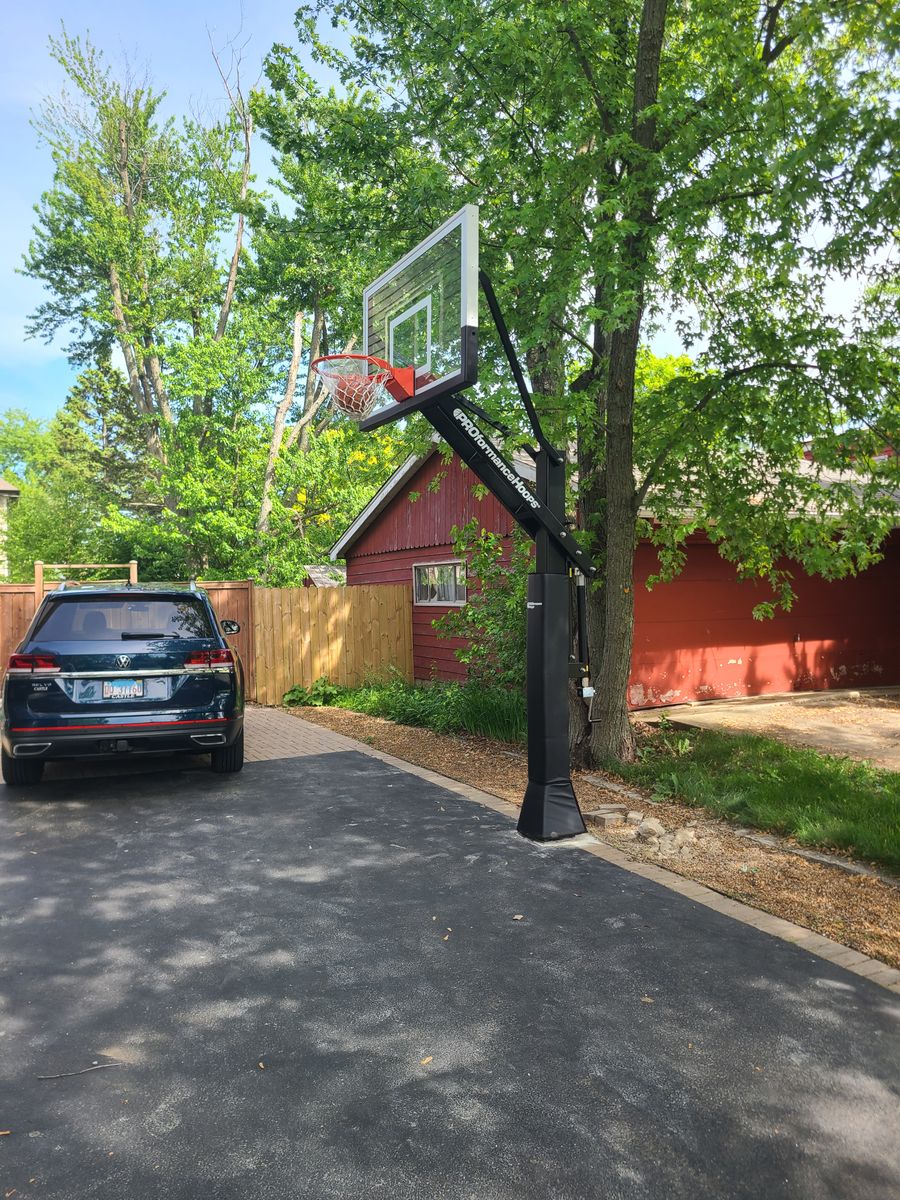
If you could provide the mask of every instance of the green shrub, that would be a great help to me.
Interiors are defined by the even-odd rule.
[[[281,702],[286,706],[314,706],[319,707],[332,705],[346,689],[330,682],[324,677],[319,677],[309,689],[297,684],[284,694]]]
[[[345,690],[335,703],[341,707],[389,719],[404,724],[428,728],[439,733],[469,732],[505,741],[520,742],[525,740],[526,719],[523,693],[500,687],[490,687],[473,682],[464,684],[448,683],[434,683],[415,686],[400,678],[395,678],[384,684]]]
[[[524,693],[520,690],[482,684],[472,681],[462,684],[437,682],[419,685],[411,684],[395,671],[384,680],[373,680],[356,688],[341,687],[321,677],[308,688],[297,684],[283,695],[284,706],[334,706],[392,720],[398,723],[427,728],[439,733],[467,732],[509,742],[524,742],[526,737],[526,714]]]

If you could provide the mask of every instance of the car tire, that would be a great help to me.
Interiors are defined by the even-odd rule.
[[[211,754],[211,769],[217,773],[236,773],[242,769],[244,761],[244,734],[242,729],[231,745],[213,750]]]
[[[9,756],[4,749],[0,754],[0,765],[4,782],[11,786],[26,786],[39,783],[43,775],[44,767],[44,761],[37,759],[19,759]]]

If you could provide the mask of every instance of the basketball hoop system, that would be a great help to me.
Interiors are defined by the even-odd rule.
[[[586,584],[599,570],[572,530],[566,511],[566,455],[546,438],[526,378],[488,276],[478,268],[478,209],[468,204],[389,267],[363,290],[362,354],[338,354],[317,358],[311,365],[339,411],[358,422],[364,433],[418,411],[535,543],[534,570],[528,575],[526,677],[528,782],[517,826],[519,833],[538,842],[583,835],[585,827],[572,782],[568,740],[570,679],[586,704],[593,698],[588,654]],[[536,445],[522,446],[534,463],[534,481],[521,475],[516,461],[505,458],[503,448],[482,431],[480,420],[507,436],[509,432],[465,394],[478,378],[478,293],[485,297]],[[576,585],[576,622],[569,617],[572,584]]]
[[[346,353],[319,357],[310,363],[310,369],[317,374],[336,407],[349,418],[360,421],[369,415],[377,405],[390,400],[397,402],[409,399],[415,391],[415,367],[397,367],[375,356]]]

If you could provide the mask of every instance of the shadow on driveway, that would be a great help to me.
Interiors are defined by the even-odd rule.
[[[509,820],[360,752],[252,763],[239,776],[214,776],[202,761],[158,761],[152,770],[53,779],[2,804],[2,1021],[0,1143],[0,1183],[17,1197],[197,1200],[388,1197],[392,1200],[638,1198],[879,1198],[900,1194],[899,1002],[873,984],[573,848],[535,846],[518,839]],[[110,1061],[124,1065],[63,1079],[36,1079]]]

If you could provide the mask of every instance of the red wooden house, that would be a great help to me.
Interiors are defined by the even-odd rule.
[[[753,583],[739,581],[733,568],[701,534],[690,540],[685,568],[676,581],[647,590],[646,580],[659,569],[655,550],[648,542],[638,547],[635,562],[635,631],[629,699],[635,709],[704,699],[847,687],[900,685],[900,630],[897,619],[900,590],[900,537],[895,529],[881,562],[855,578],[830,582],[792,567],[796,600],[792,610],[765,622],[752,619],[752,608],[763,597]],[[466,602],[465,564],[454,554],[450,530],[476,516],[483,527],[509,537],[515,525],[511,516],[490,494],[479,500],[472,492],[476,479],[455,457],[446,465],[436,447],[409,459],[389,479],[331,550],[332,559],[346,559],[348,585],[408,582],[413,585],[413,637],[415,677],[420,680],[464,678],[465,669],[454,656],[455,643],[438,637],[431,622],[451,607]],[[522,477],[534,479],[533,463],[524,455],[514,463]]]

